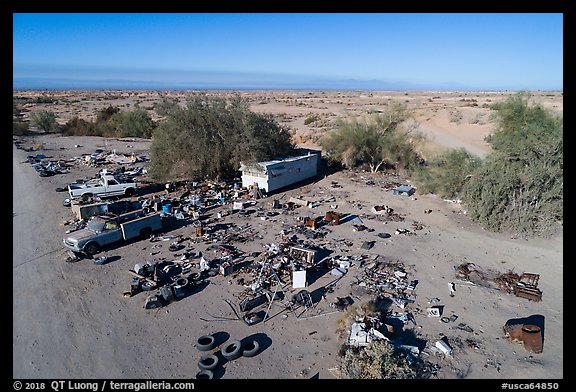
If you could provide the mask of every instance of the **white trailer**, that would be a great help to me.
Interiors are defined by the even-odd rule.
[[[319,155],[309,152],[308,154],[299,156],[263,162],[250,165],[242,164],[240,169],[242,172],[242,187],[249,188],[256,184],[258,188],[268,193],[293,184],[314,176],[317,174],[318,159]]]

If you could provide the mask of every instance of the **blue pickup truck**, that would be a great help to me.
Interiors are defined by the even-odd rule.
[[[89,255],[93,255],[99,252],[104,246],[121,241],[136,238],[149,238],[153,232],[163,229],[163,223],[160,213],[147,214],[141,209],[116,216],[108,215],[101,215],[93,216],[88,222],[85,228],[69,233],[63,238],[63,243],[66,248],[79,253],[85,253]]]

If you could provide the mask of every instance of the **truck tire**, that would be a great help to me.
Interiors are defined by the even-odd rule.
[[[199,337],[198,338],[195,345],[194,346],[200,351],[208,351],[212,350],[215,346],[215,340],[214,336],[210,335],[203,335]]]
[[[197,379],[213,379],[213,372],[210,370],[202,370],[198,372],[195,377]]]
[[[246,357],[253,357],[259,353],[260,348],[259,344],[256,340],[252,340],[247,343],[244,347],[243,352],[243,356]]]
[[[186,287],[189,283],[188,279],[184,277],[181,277],[177,279],[175,283],[175,288],[180,288],[182,289]]]
[[[87,201],[94,196],[93,195],[92,193],[83,193],[81,197],[83,201]]]
[[[125,195],[128,197],[130,197],[134,195],[135,195],[135,190],[132,188],[127,188],[125,191]]]
[[[152,228],[150,227],[145,227],[140,230],[140,235],[141,239],[146,239],[150,238],[150,237],[152,233]]]
[[[225,345],[222,349],[221,351],[224,358],[230,361],[236,359],[242,355],[242,345],[240,341],[238,340],[233,340]]]
[[[84,248],[84,252],[89,255],[93,255],[97,253],[100,249],[100,246],[95,242],[91,242],[87,244],[86,244]]]
[[[219,364],[219,359],[216,355],[212,354],[211,354],[201,357],[198,363],[198,367],[202,370],[214,370]]]

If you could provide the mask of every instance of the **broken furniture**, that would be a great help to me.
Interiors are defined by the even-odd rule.
[[[312,264],[316,261],[317,255],[316,250],[300,247],[294,246],[290,246],[289,250],[289,254],[292,258],[305,264]]]
[[[519,279],[513,287],[513,291],[515,296],[538,302],[542,300],[542,292],[537,288],[538,282],[540,276],[536,274],[528,273],[523,273]]]

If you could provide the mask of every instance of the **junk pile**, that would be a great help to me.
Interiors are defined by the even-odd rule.
[[[518,297],[525,298],[532,301],[538,302],[542,300],[542,294],[541,290],[537,288],[540,275],[531,273],[524,273],[521,275],[509,272],[494,279],[501,289],[513,294]]]
[[[414,292],[418,281],[414,280],[409,281],[407,272],[406,272],[402,263],[396,262],[392,262],[374,261],[367,265],[363,271],[362,275],[358,276],[356,282],[354,283],[368,292],[382,296],[389,296],[404,304],[402,307],[403,309],[408,302],[414,301],[402,300],[399,299],[406,296],[405,291]]]
[[[190,272],[185,263],[179,263],[172,261],[148,262],[136,264],[129,272],[134,275],[131,282],[130,290],[123,293],[124,297],[132,297],[141,292],[150,292],[153,290],[157,290],[155,294],[149,294],[146,299],[144,305],[144,309],[153,309],[163,307],[176,300],[179,300],[191,294],[193,288],[203,280],[202,275],[196,272]]]
[[[462,280],[481,286],[501,290],[519,297],[538,302],[542,300],[542,291],[537,287],[540,275],[531,273],[524,273],[520,275],[513,272],[501,273],[488,270],[482,270],[473,263],[462,263],[455,268],[457,277]]]
[[[69,172],[69,163],[65,160],[55,160],[50,158],[43,154],[38,154],[34,155],[29,155],[27,159],[28,163],[35,169],[40,177],[46,177]]]
[[[148,159],[144,156],[138,156],[134,153],[128,154],[120,154],[116,153],[116,150],[109,151],[101,149],[96,149],[93,154],[88,154],[81,156],[75,158],[76,161],[82,164],[87,166],[94,167],[109,164],[133,164],[139,162],[145,161]]]

